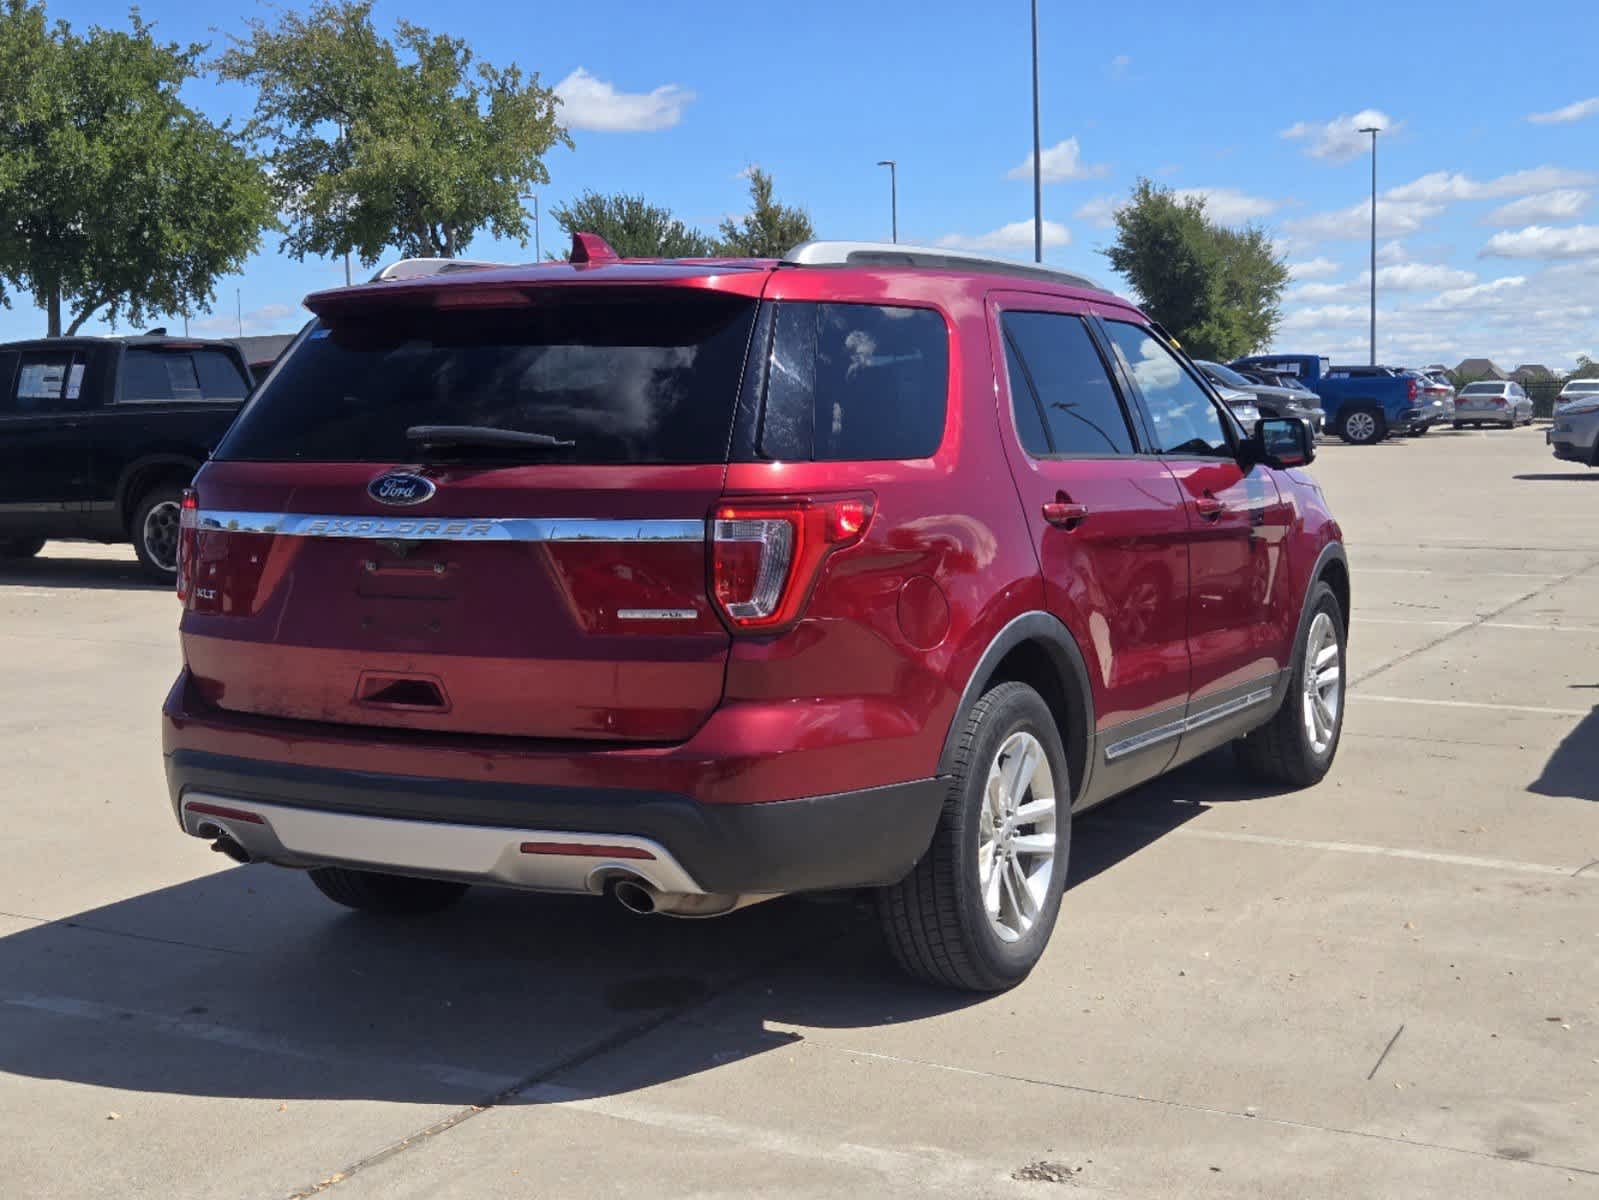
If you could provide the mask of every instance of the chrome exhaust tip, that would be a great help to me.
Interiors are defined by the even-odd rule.
[[[658,911],[657,899],[659,894],[655,888],[637,879],[624,878],[615,883],[612,888],[612,895],[623,907],[636,914],[648,915]]]

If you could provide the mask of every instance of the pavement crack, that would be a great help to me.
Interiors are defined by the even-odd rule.
[[[1406,1025],[1402,1023],[1388,1042],[1366,1078],[1368,1082],[1373,1079],[1404,1031]]]
[[[1448,641],[1478,628],[1544,592],[1573,580],[1599,565],[1599,560],[1591,560],[1582,566],[1566,574],[1552,577],[1532,590],[1485,614],[1481,614],[1467,622],[1419,646],[1352,678],[1349,686],[1351,691],[1371,679],[1437,647]]]

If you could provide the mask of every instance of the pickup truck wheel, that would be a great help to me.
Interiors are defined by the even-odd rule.
[[[1330,768],[1340,741],[1345,683],[1345,631],[1338,600],[1329,585],[1318,582],[1312,595],[1310,618],[1296,655],[1286,696],[1274,718],[1235,743],[1237,756],[1246,770],[1263,781],[1304,788],[1321,780]]]
[[[1054,926],[1064,890],[1070,840],[1071,797],[1067,759],[1053,715],[1037,692],[1025,684],[1007,681],[988,691],[970,710],[958,744],[954,776],[929,848],[904,881],[879,891],[879,909],[888,946],[903,970],[931,983],[981,992],[1002,991],[1024,980],[1041,957]]]
[[[45,544],[46,539],[40,538],[17,538],[13,539],[0,540],[0,559],[25,559],[34,557],[40,552]]]
[[[426,879],[334,867],[310,869],[310,880],[325,896],[347,907],[366,912],[397,916],[421,915],[440,911],[459,900],[469,886],[464,883]]]
[[[1385,423],[1381,414],[1366,408],[1357,408],[1344,413],[1339,422],[1338,432],[1343,441],[1352,444],[1371,444],[1381,441],[1385,432]]]
[[[142,496],[135,507],[131,528],[132,542],[140,563],[148,576],[164,583],[171,583],[175,580],[182,487],[175,484],[158,485]]]

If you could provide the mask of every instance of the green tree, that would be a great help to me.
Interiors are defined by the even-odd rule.
[[[1288,279],[1286,264],[1263,229],[1252,225],[1234,231],[1210,221],[1202,196],[1179,197],[1169,189],[1140,178],[1128,202],[1114,212],[1117,240],[1104,251],[1114,269],[1127,278],[1139,295],[1146,311],[1168,329],[1196,357],[1227,360],[1267,346],[1281,319],[1280,298]]]
[[[725,219],[720,223],[718,253],[734,257],[778,258],[795,246],[815,237],[809,214],[801,208],[782,205],[773,201],[773,182],[770,176],[758,167],[749,168],[749,186],[752,210],[738,220]]]
[[[712,254],[715,248],[709,237],[677,220],[668,209],[650,204],[640,195],[615,194],[605,195],[590,190],[568,205],[554,207],[552,214],[565,233],[588,232],[600,235],[622,257],[702,258]]]
[[[178,99],[180,85],[197,75],[204,46],[160,43],[134,10],[127,31],[92,27],[81,36],[65,22],[49,23],[43,4],[6,0],[0,13],[0,303],[10,304],[5,287],[28,293],[47,314],[47,335],[73,334],[96,313],[140,324],[154,314],[209,310],[217,278],[239,270],[274,217],[264,173],[224,126],[214,125]]]
[[[255,18],[215,65],[223,78],[253,84],[258,91],[255,113],[246,130],[269,162],[277,202],[288,220],[283,249],[297,258],[355,253],[365,265],[375,264],[390,246],[412,256],[455,256],[480,229],[526,242],[530,227],[521,197],[528,188],[549,182],[543,156],[553,145],[572,145],[558,118],[555,92],[513,64],[503,68],[476,61],[466,42],[400,20],[392,41],[376,32],[367,0],[322,0],[305,13],[283,11],[274,25]]]
[[[1599,378],[1599,362],[1586,355],[1578,355],[1576,367],[1570,378]]]

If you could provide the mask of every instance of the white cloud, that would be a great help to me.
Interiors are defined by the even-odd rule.
[[[1397,130],[1401,125],[1380,110],[1366,109],[1351,115],[1341,115],[1324,124],[1300,122],[1282,131],[1280,136],[1286,139],[1307,141],[1306,152],[1313,157],[1324,158],[1337,162],[1347,161],[1367,151],[1370,145],[1370,135],[1360,132],[1361,128],[1375,127],[1386,132]]]
[[[1101,164],[1086,164],[1081,161],[1081,150],[1075,135],[1043,150],[1040,157],[1042,181],[1048,183],[1105,176],[1110,168]],[[1007,172],[1006,179],[1031,179],[1033,174],[1033,156],[1030,152],[1023,162]]]
[[[1278,202],[1260,197],[1252,196],[1230,187],[1175,188],[1174,195],[1179,200],[1197,198],[1205,200],[1207,216],[1224,225],[1236,224],[1265,216],[1277,210]]]
[[[1321,213],[1285,222],[1285,229],[1294,236],[1309,241],[1368,237],[1370,233],[1371,210],[1369,200],[1359,202],[1344,209]],[[1377,222],[1379,236],[1393,237],[1411,234],[1420,231],[1427,221],[1443,210],[1440,204],[1379,198]]]
[[[1110,228],[1114,226],[1114,214],[1122,202],[1115,196],[1101,196],[1086,202],[1077,209],[1074,215],[1079,219],[1087,222],[1099,228]]]
[[[1407,262],[1379,268],[1376,276],[1379,290],[1422,291],[1438,288],[1457,288],[1473,284],[1478,277],[1473,272],[1444,266]],[[1369,283],[1369,272],[1364,272],[1360,278]]]
[[[599,79],[580,66],[556,85],[554,90],[562,102],[559,119],[570,128],[604,132],[635,132],[667,129],[679,124],[685,107],[695,98],[694,93],[675,84],[665,84],[646,93],[628,93],[619,91],[613,84]]]
[[[1509,276],[1465,287],[1446,290],[1424,302],[1420,307],[1429,311],[1460,311],[1496,307],[1504,304],[1508,293],[1517,292],[1524,287],[1527,281],[1526,276]]]
[[[1523,225],[1545,221],[1570,220],[1579,216],[1587,208],[1591,198],[1589,192],[1574,188],[1564,188],[1525,196],[1496,208],[1483,219],[1486,224],[1506,226]]]
[[[1119,79],[1125,77],[1131,62],[1131,56],[1124,54],[1118,54],[1110,61],[1110,73],[1113,78]]]
[[[1479,253],[1479,257],[1493,257],[1547,259],[1570,259],[1599,254],[1599,226],[1580,225],[1561,227],[1533,225],[1517,231],[1494,234]]]
[[[1542,166],[1508,174],[1484,181],[1475,180],[1465,174],[1445,171],[1433,172],[1382,193],[1385,198],[1431,203],[1507,198],[1549,189],[1581,186],[1595,181],[1590,173],[1549,166]]]
[[[1289,263],[1288,268],[1291,278],[1295,280],[1308,280],[1324,278],[1337,273],[1341,268],[1336,262],[1325,257],[1318,257],[1310,260]]]
[[[1546,124],[1567,123],[1574,122],[1594,115],[1599,114],[1599,96],[1576,102],[1562,108],[1547,112],[1529,114],[1527,120],[1534,123]]]
[[[1327,305],[1318,307],[1312,306],[1291,310],[1284,315],[1281,324],[1284,329],[1301,328],[1329,323],[1351,322],[1366,316],[1368,311],[1365,307],[1354,305]]]
[[[1034,244],[1034,226],[1031,218],[1010,223],[980,235],[949,234],[939,239],[938,245],[955,248],[990,250],[1017,250],[1030,249]],[[1043,244],[1047,247],[1068,245],[1071,240],[1069,230],[1061,223],[1045,220],[1043,224]]]
[[[242,313],[242,322],[245,334],[282,333],[293,332],[300,322],[295,315],[301,311],[295,306],[283,303],[270,303]],[[223,337],[232,337],[238,334],[240,322],[238,315],[231,311],[219,311],[190,320],[190,328],[197,333],[208,333]],[[170,321],[168,326],[181,328],[181,317],[177,317],[175,326]]]
[[[1409,253],[1401,241],[1394,239],[1386,242],[1377,248],[1377,259],[1379,263],[1386,264],[1401,263],[1409,260]]]
[[[1344,298],[1354,294],[1357,284],[1353,281],[1335,283],[1307,283],[1293,289],[1285,295],[1285,302],[1289,303],[1316,302]]]

